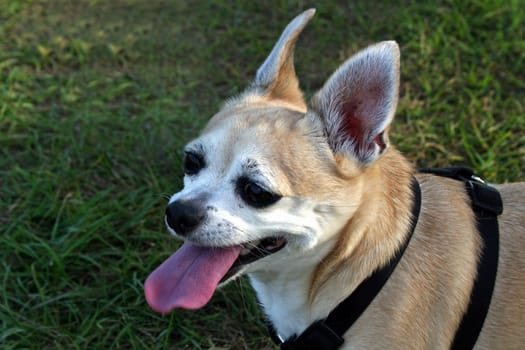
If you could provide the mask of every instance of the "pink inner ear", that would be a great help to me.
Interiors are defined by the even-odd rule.
[[[345,137],[354,141],[354,144],[357,150],[366,151],[374,146],[371,144],[367,144],[367,139],[371,130],[370,131],[366,124],[366,117],[360,116],[358,111],[362,109],[362,103],[358,100],[353,100],[345,103],[342,108],[343,120],[341,124],[341,132],[344,133]],[[378,143],[380,146],[384,144],[380,135],[377,135],[373,141]],[[380,142],[377,142],[379,137]]]
[[[379,133],[374,139],[374,141],[378,146],[379,144],[380,149],[383,150],[387,147],[386,146],[384,138],[384,132]]]
[[[344,133],[345,136],[354,141],[357,150],[366,151],[372,149],[376,143],[383,150],[386,146],[383,137],[383,132],[376,135],[370,135],[373,131],[374,117],[375,110],[378,108],[378,102],[384,93],[380,86],[372,86],[365,91],[361,91],[352,97],[342,105],[342,120],[340,132]],[[361,99],[361,94],[365,95],[366,100]],[[373,136],[373,139],[369,140],[369,136]]]
[[[355,140],[355,144],[361,149],[363,146],[364,141],[363,138],[363,133],[364,129],[362,123],[362,119],[356,115],[357,113],[359,102],[350,101],[343,104],[342,112],[343,118],[341,125],[342,131],[345,135],[353,140]]]

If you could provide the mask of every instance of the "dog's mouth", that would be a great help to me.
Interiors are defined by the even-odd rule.
[[[242,273],[244,267],[277,252],[286,246],[287,240],[282,237],[271,237],[230,247],[203,247],[187,242],[154,271],[149,276],[145,282],[144,287],[147,302],[157,312],[166,313],[175,308],[196,309],[203,307],[211,298],[215,290],[220,283],[224,283]]]
[[[269,237],[264,239],[243,244],[238,257],[233,264],[220,281],[220,283],[224,283],[236,275],[245,266],[281,250],[287,243],[286,239],[282,237]]]

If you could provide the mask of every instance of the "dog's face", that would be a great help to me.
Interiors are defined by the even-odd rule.
[[[340,228],[355,206],[347,195],[350,190],[359,199],[359,187],[348,188],[348,183],[341,178],[336,159],[327,142],[320,124],[315,119],[301,111],[263,103],[256,105],[228,107],[213,118],[201,136],[186,145],[184,188],[172,196],[166,214],[166,221],[169,231],[199,246],[218,247],[242,246],[239,258],[228,277],[244,270],[251,271],[268,267],[272,262],[277,266],[301,252],[312,248],[330,238],[331,234]],[[261,259],[273,253],[275,258]]]
[[[154,309],[165,313],[174,307],[199,308],[207,302],[218,283],[225,282],[244,272],[276,271],[304,255],[321,260],[324,246],[334,243],[336,236],[362,201],[362,174],[388,147],[387,129],[393,115],[397,100],[399,52],[396,43],[388,42],[370,47],[349,60],[332,76],[307,107],[303,100],[293,66],[293,48],[299,34],[315,11],[308,10],[291,22],[258,72],[253,84],[244,94],[230,101],[213,117],[200,135],[185,147],[184,172],[184,188],[170,198],[165,218],[169,231],[185,240],[185,245],[149,277],[145,286],[147,300]]]

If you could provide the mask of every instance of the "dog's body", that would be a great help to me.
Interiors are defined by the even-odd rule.
[[[228,102],[211,120],[200,136],[186,147],[185,188],[171,197],[166,219],[170,231],[184,237],[187,243],[148,278],[145,288],[148,302],[156,311],[167,312],[175,307],[198,308],[208,301],[218,283],[224,283],[247,272],[266,313],[282,339],[299,334],[315,321],[323,318],[375,270],[388,262],[407,236],[411,222],[413,166],[388,143],[388,130],[397,102],[399,75],[399,52],[395,42],[385,42],[372,46],[345,62],[314,97],[309,107],[303,101],[293,66],[293,48],[299,34],[314,13],[310,9],[291,22],[258,72],[253,85],[241,96]],[[449,347],[468,304],[483,243],[477,230],[475,217],[463,183],[431,175],[416,174],[422,193],[421,211],[414,234],[401,260],[383,289],[357,321],[345,334],[344,349],[445,349]],[[501,192],[505,212],[499,216],[500,246],[497,279],[489,311],[476,345],[480,349],[520,349],[525,345],[525,183],[494,186]]]

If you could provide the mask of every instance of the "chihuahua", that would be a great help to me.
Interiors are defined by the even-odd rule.
[[[294,47],[300,33],[316,11],[311,9],[297,16],[286,28],[257,73],[254,80],[242,94],[227,101],[221,110],[213,116],[199,136],[185,146],[183,190],[171,196],[164,220],[170,233],[184,240],[183,246],[153,272],[144,283],[147,303],[157,312],[167,313],[176,308],[195,309],[204,307],[217,288],[246,273],[269,320],[280,339],[291,339],[301,334],[318,320],[322,320],[376,271],[389,263],[406,241],[412,226],[413,233],[397,265],[380,291],[342,337],[341,349],[449,349],[470,303],[484,244],[465,184],[449,178],[418,172],[410,162],[390,144],[388,133],[397,106],[400,74],[400,52],[395,41],[386,41],[370,46],[351,57],[339,67],[307,104],[303,98],[294,67]],[[475,343],[475,349],[516,349],[525,347],[525,182],[492,186],[501,196],[504,210],[497,218],[500,236],[495,283],[483,326]],[[413,218],[414,197],[413,180],[419,184],[421,200],[419,215]]]

